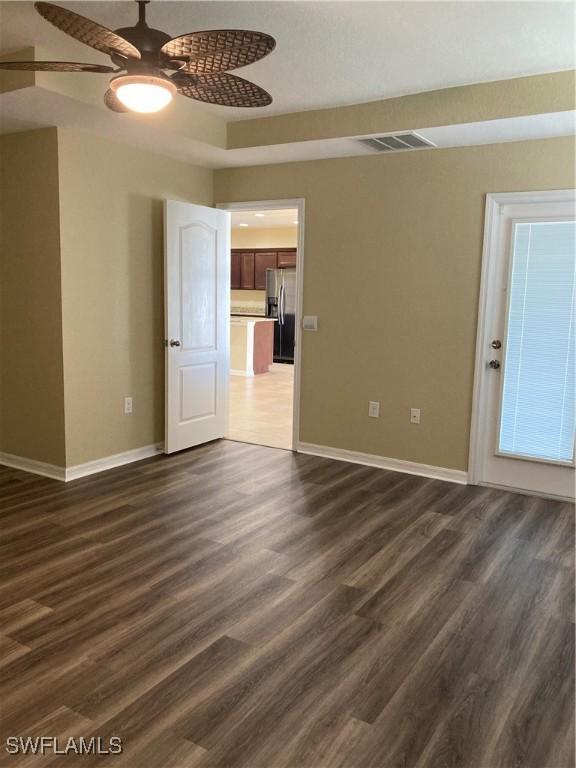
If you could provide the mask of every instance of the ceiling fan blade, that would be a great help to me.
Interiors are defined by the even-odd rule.
[[[176,84],[180,94],[206,103],[235,107],[263,107],[272,103],[272,98],[270,94],[256,84],[237,76],[225,73],[190,76],[178,72],[171,78]]]
[[[110,30],[93,21],[62,7],[46,2],[35,2],[35,8],[44,18],[62,31],[81,42],[109,55],[113,53],[118,53],[128,57],[140,59],[140,53],[138,49],[122,37]]]
[[[76,72],[110,73],[115,71],[113,67],[103,65],[74,62],[46,61],[16,61],[14,62],[0,62],[0,69],[32,71]]]
[[[246,30],[214,30],[212,31],[200,31],[179,36],[165,43],[161,50],[168,60],[172,58],[184,58],[184,62],[180,61],[167,62],[166,66],[192,74],[207,74],[224,72],[252,64],[270,53],[276,45],[274,38],[265,33]]]
[[[111,110],[115,112],[121,113],[125,113],[130,111],[118,98],[112,90],[113,89],[108,88],[104,95],[104,102],[107,107]]]

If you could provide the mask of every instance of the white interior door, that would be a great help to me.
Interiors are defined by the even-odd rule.
[[[479,342],[476,377],[480,384],[476,450],[478,482],[551,496],[574,497],[575,367],[576,223],[574,213],[574,194],[540,193],[540,200],[535,193],[524,200],[515,200],[513,195],[496,195],[492,212],[489,207],[487,224],[483,289],[484,315]]]
[[[227,433],[229,364],[230,240],[230,214],[221,210],[169,200],[165,204],[165,316],[166,338],[166,406],[165,452],[170,453],[222,437]]]

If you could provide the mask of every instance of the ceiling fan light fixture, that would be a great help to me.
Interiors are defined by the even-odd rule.
[[[148,26],[145,17],[146,4],[151,0],[138,0],[139,18],[136,24],[113,31],[86,17],[45,0],[37,0],[33,5],[42,18],[73,39],[109,56],[117,69],[106,65],[64,61],[0,61],[0,70],[95,73],[116,74],[102,96],[106,107],[116,113],[154,113],[163,110],[176,94],[203,103],[236,108],[266,107],[272,103],[271,95],[254,83],[228,72],[251,64],[267,56],[275,48],[275,39],[267,33],[242,29],[221,29],[196,31],[172,37],[166,32]],[[173,70],[169,78],[163,70]]]
[[[110,87],[122,104],[132,111],[140,113],[153,113],[161,111],[171,102],[173,97],[178,92],[175,84],[166,78],[152,75],[121,75],[111,80]]]

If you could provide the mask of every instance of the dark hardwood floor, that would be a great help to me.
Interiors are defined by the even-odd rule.
[[[92,764],[140,768],[195,767],[294,768],[574,768],[574,696],[574,511],[571,505],[475,487],[466,487],[262,447],[224,441],[169,457],[161,457],[66,484],[0,467],[0,657],[1,757],[2,765]],[[13,757],[3,752],[6,736],[122,737],[123,755],[77,758]]]

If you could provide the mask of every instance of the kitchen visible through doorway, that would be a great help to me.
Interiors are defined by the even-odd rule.
[[[293,432],[295,337],[297,332],[298,266],[298,208],[293,208],[232,210],[231,249],[230,384],[229,439],[287,449],[293,449]]]

